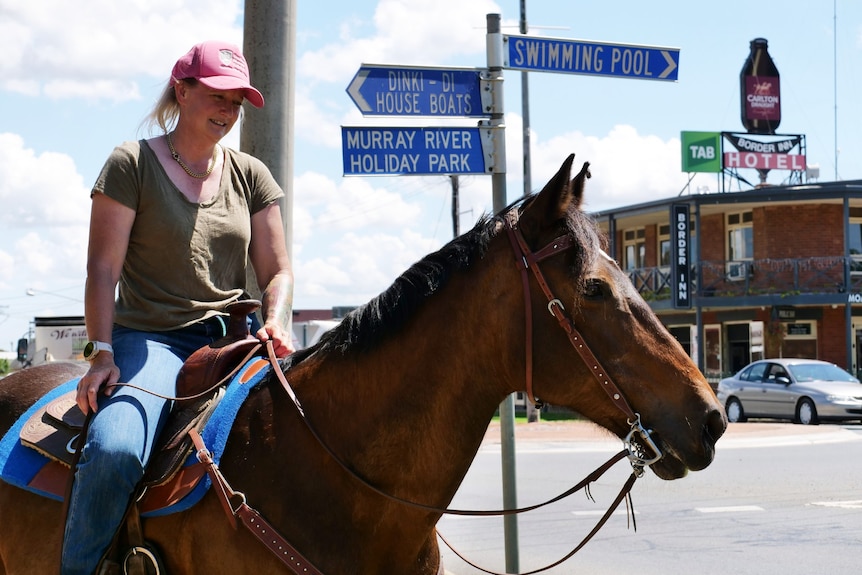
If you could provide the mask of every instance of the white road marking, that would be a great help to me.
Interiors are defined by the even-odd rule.
[[[586,510],[584,511],[573,511],[571,515],[580,516],[601,516],[605,514],[607,510]],[[624,509],[616,509],[612,515],[625,515],[629,513]],[[641,513],[635,510],[635,515],[639,514]]]
[[[742,512],[765,511],[762,507],[754,505],[743,505],[739,506],[708,507],[695,508],[696,511],[703,513],[727,513]]]
[[[819,506],[836,508],[849,509],[862,509],[862,500],[849,500],[845,501],[833,501],[813,502],[808,505]]]

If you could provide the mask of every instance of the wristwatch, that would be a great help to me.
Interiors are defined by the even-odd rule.
[[[92,362],[101,351],[105,351],[113,353],[112,345],[105,342],[97,341],[88,341],[84,348],[84,359]]]

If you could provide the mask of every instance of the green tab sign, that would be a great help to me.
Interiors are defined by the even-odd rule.
[[[716,173],[722,171],[721,147],[721,132],[687,132],[681,133],[682,172],[711,172]]]

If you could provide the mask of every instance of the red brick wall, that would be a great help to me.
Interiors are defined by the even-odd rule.
[[[722,261],[726,259],[725,242],[725,216],[721,214],[714,215],[702,216],[700,219],[700,229],[698,232],[698,239],[700,252],[702,261]]]
[[[843,207],[839,205],[799,205],[767,206],[753,209],[754,259],[815,257],[822,256],[843,256]],[[700,246],[702,261],[718,261],[726,259],[725,214],[701,216]]]
[[[847,346],[845,330],[844,306],[839,306],[833,310],[830,306],[823,306],[823,318],[817,322],[819,351],[820,359],[831,362],[848,369],[847,360]]]
[[[658,225],[647,225],[644,229],[645,253],[645,258],[644,267],[654,267],[659,265],[657,252],[658,233]]]
[[[844,256],[843,241],[843,205],[820,205],[800,204],[796,205],[774,205],[753,209],[754,235],[754,259],[777,258],[791,258],[829,256]]]
[[[615,241],[616,253],[611,256],[623,266],[624,242],[623,244],[624,236],[622,230],[618,230],[615,235],[616,235]]]

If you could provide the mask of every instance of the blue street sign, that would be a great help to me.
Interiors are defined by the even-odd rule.
[[[460,174],[486,174],[486,169],[482,137],[478,127],[342,127],[342,142],[344,175],[437,175]]]
[[[679,49],[660,47],[630,45],[514,35],[504,35],[503,40],[509,49],[504,48],[504,68],[520,70],[578,74],[667,81],[677,81],[679,61]]]
[[[480,86],[481,69],[458,69],[369,65],[362,65],[347,89],[348,94],[364,116],[488,117],[491,112],[483,107]]]

